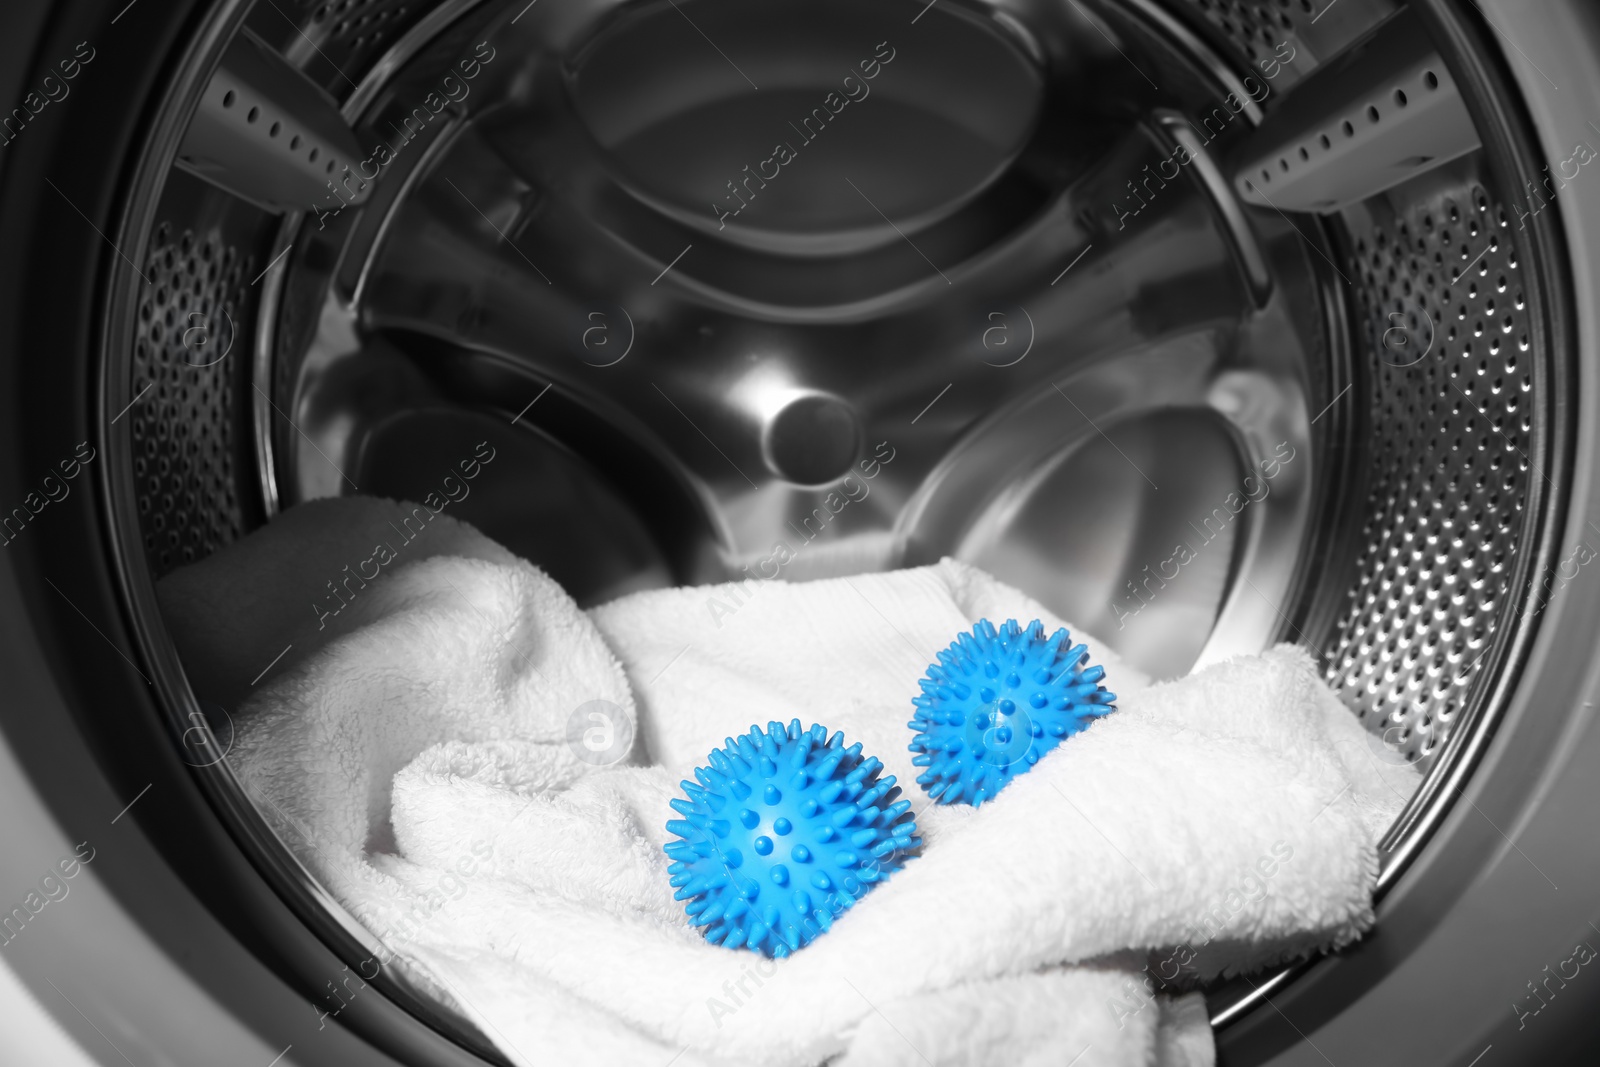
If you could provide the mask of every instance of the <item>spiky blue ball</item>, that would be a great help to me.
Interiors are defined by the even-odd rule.
[[[1102,666],[1084,667],[1090,657],[1084,644],[1067,647],[1071,635],[1063,627],[1046,639],[1042,622],[1035,620],[1024,630],[1013,618],[998,630],[985,618],[941,652],[919,683],[923,694],[912,700],[916,710],[909,725],[916,733],[910,744],[914,765],[927,768],[916,780],[937,803],[965,802],[978,807],[1066,739],[1113,709],[1114,695],[1098,684],[1105,673]]]
[[[804,730],[797,718],[787,726],[771,721],[764,732],[758,725],[709,754],[709,764],[693,771],[698,783],[682,781],[683,797],[670,800],[680,817],[666,825],[680,839],[666,843],[670,880],[693,925],[704,928],[707,941],[730,948],[747,948],[770,957],[785,957],[830,929],[835,919],[902,864],[907,853],[920,845],[914,820],[893,776],[878,778],[882,763],[872,756],[862,760],[860,743],[845,747],[842,732],[830,737],[820,724]]]

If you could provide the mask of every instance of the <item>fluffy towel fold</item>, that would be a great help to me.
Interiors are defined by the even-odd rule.
[[[306,506],[162,584],[163,601],[201,697],[238,699],[232,767],[304,861],[385,945],[379,961],[454,1004],[515,1062],[774,1064],[977,1063],[1210,1064],[1214,1057],[1201,998],[1167,992],[1354,939],[1370,924],[1376,838],[1415,785],[1415,770],[1383,760],[1301,651],[1287,646],[1155,686],[1087,636],[1122,709],[1066,743],[982,809],[922,807],[905,726],[919,674],[956,632],[981,617],[1062,624],[1028,597],[961,563],[795,584],[775,582],[637,593],[583,614],[542,572],[440,515],[425,535],[463,556],[416,553],[359,590],[337,630],[306,605],[402,506],[353,499]],[[920,810],[924,851],[804,951],[779,962],[707,945],[689,925],[665,875],[668,799],[712,746],[758,722],[819,721],[882,760]],[[597,750],[638,730],[627,758],[597,767]],[[286,644],[296,650],[254,687],[239,684]],[[243,588],[259,597],[248,613],[238,611]]]

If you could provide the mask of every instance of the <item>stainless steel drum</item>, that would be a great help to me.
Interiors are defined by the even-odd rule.
[[[140,145],[114,198],[93,371],[103,447],[108,561],[151,692],[179,734],[200,708],[154,607],[153,582],[305,500],[355,494],[421,498],[442,468],[485,438],[504,456],[458,514],[547,570],[587,606],[636,589],[757,575],[798,580],[964,558],[1022,588],[1158,677],[1288,639],[1315,651],[1328,682],[1371,732],[1374,759],[1417,763],[1424,783],[1385,840],[1379,945],[1420,942],[1432,925],[1397,887],[1440,879],[1440,828],[1465,817],[1462,796],[1526,682],[1531,652],[1570,581],[1579,376],[1575,279],[1587,269],[1562,224],[1600,132],[1560,128],[1532,60],[1503,47],[1504,6],[1380,0],[810,0],[556,3],[400,0],[221,2],[170,33],[171,74],[153,90]],[[1390,973],[1365,945],[1337,960],[1225,982],[1208,991],[1228,1063],[1307,1056],[1280,997],[1321,1026]],[[298,921],[347,960],[370,939],[307,878],[276,828],[217,763],[191,771],[219,818]],[[452,1042],[412,1036],[388,1046],[432,1063],[494,1053],[465,1020],[394,985],[383,994]]]

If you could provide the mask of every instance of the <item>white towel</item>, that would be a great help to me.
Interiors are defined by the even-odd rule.
[[[516,1062],[808,1065],[842,1054],[842,1064],[1011,1063],[1208,1064],[1214,1056],[1199,995],[1167,996],[1210,976],[1252,968],[1353,939],[1370,924],[1376,838],[1415,784],[1415,771],[1380,759],[1300,650],[1284,647],[1155,687],[1085,634],[1121,709],[1066,743],[982,808],[922,809],[923,853],[839,919],[831,932],[791,958],[775,962],[705,944],[671,896],[662,848],[676,784],[724,738],[770,720],[819,722],[879,757],[924,808],[908,752],[910,699],[933,654],[979,617],[1061,624],[1032,600],[961,563],[797,584],[778,582],[636,593],[583,615],[543,573],[441,515],[427,533],[477,557],[399,560],[351,601],[367,613],[335,633],[311,608],[281,605],[323,590],[327,566],[400,505],[351,500],[302,508],[162,585],[185,659],[250,669],[290,642],[296,649],[237,704],[233,766],[304,860],[387,946],[382,962],[456,1005]],[[230,591],[249,586],[271,601],[229,628]]]

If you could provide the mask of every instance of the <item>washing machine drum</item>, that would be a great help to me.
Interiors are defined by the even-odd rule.
[[[1378,928],[1339,955],[1217,983],[1206,991],[1224,1062],[1557,1062],[1600,994],[1559,968],[1594,931],[1582,905],[1600,885],[1589,698],[1600,581],[1590,573],[1591,381],[1577,354],[1592,343],[1597,128],[1580,109],[1600,88],[1593,17],[1581,4],[1370,0],[803,0],[586,3],[579,0],[283,0],[145,3],[6,12],[10,117],[3,119],[4,495],[5,743],[13,767],[7,872],[23,886],[62,849],[89,848],[77,900],[51,904],[5,957],[91,1055],[145,1062],[503,1063],[471,1018],[383,974],[331,1029],[310,1006],[373,942],[308,873],[227,767],[226,711],[199,703],[154,599],[155,583],[307,500],[359,494],[420,500],[479,441],[502,457],[455,513],[554,576],[586,607],[629,591],[758,575],[811,578],[963,559],[1024,590],[1158,678],[1287,640],[1309,649],[1383,761],[1416,764],[1422,783],[1382,842]]]

